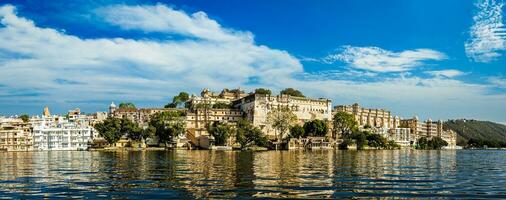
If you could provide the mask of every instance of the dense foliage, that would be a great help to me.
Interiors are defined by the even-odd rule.
[[[439,137],[434,137],[431,139],[426,138],[428,137],[422,137],[418,139],[416,143],[416,149],[424,149],[428,150],[433,149],[441,149],[449,144],[446,141]]]
[[[298,97],[305,97],[300,91],[292,88],[287,88],[283,90],[280,93],[280,94],[293,96]]]
[[[304,137],[305,135],[305,131],[303,127],[297,124],[297,125],[292,126],[290,129],[290,133],[288,138],[286,139],[293,138],[297,138]]]
[[[279,107],[281,108],[272,109],[267,115],[267,121],[273,128],[277,130],[276,135],[277,133],[277,139],[280,140],[283,138],[289,129],[291,127],[296,123],[297,119],[297,117],[289,108],[285,107]]]
[[[154,131],[154,135],[158,137],[160,142],[166,144],[170,142],[173,142],[174,138],[180,135],[184,135],[186,131],[185,114],[184,112],[176,111],[170,111],[166,112],[162,112],[154,114],[150,119],[149,124],[151,131]]]
[[[208,126],[208,133],[214,137],[214,144],[218,146],[223,146],[227,145],[227,142],[233,132],[233,130],[232,126],[222,122],[215,122]]]
[[[393,141],[389,141],[383,136],[379,134],[375,134],[368,131],[354,131],[349,137],[349,139],[355,140],[356,146],[357,144],[357,149],[363,149],[367,146],[372,148],[381,149],[397,149],[401,147]]]
[[[506,125],[496,123],[487,121],[469,120],[459,119],[461,120],[449,120],[444,123],[444,128],[447,130],[452,130],[458,133],[457,140],[457,145],[462,146],[479,147],[483,147],[483,145],[487,145],[489,147],[506,147]]]
[[[338,138],[340,135],[343,139],[344,138],[348,137],[353,131],[357,129],[357,123],[355,120],[353,115],[345,112],[337,112],[333,117],[333,138]]]
[[[119,108],[130,108],[135,109],[136,107],[133,103],[129,102],[123,102],[119,104]]]
[[[272,94],[271,90],[263,88],[258,88],[256,89],[255,90],[255,94],[271,95]]]
[[[328,126],[326,121],[322,120],[314,119],[316,120],[308,121],[310,122],[305,122],[303,126],[304,132],[304,136],[314,136],[323,137],[327,135],[328,130]]]
[[[189,94],[185,92],[180,92],[178,95],[174,96],[172,102],[164,106],[166,108],[172,108],[183,107],[185,103],[185,102],[189,100]]]
[[[26,121],[27,123],[30,119],[29,115],[25,114],[20,115],[19,117],[22,121],[26,123]]]
[[[258,127],[254,127],[249,121],[243,119],[237,122],[237,127],[235,131],[236,141],[241,147],[241,149],[252,146],[268,147],[269,146],[269,142],[267,138]]]

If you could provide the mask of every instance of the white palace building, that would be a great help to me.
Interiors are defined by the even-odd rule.
[[[42,117],[38,118],[32,118],[31,121],[33,128],[33,150],[87,150],[89,144],[92,140],[92,128],[87,124],[81,124],[69,121],[63,117],[57,116],[51,116],[46,108]]]

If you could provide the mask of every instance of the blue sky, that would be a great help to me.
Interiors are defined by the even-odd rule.
[[[249,90],[256,87],[268,87],[275,91],[288,87],[298,88],[308,96],[332,98],[334,105],[358,102],[367,107],[390,109],[394,114],[407,118],[415,115],[433,119],[470,118],[506,122],[506,34],[503,16],[505,9],[503,0],[465,1],[456,0],[394,1],[354,0],[330,1],[127,1],[96,0],[92,1],[4,1],[0,2],[0,114],[9,115],[24,113],[39,114],[45,104],[59,114],[78,106],[86,112],[105,111],[110,102],[130,101],[142,107],[161,107],[180,91],[198,94],[203,87],[218,91],[225,87]]]

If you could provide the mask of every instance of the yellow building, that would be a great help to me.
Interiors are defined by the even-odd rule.
[[[30,124],[19,119],[6,118],[8,119],[0,119],[0,151],[29,151],[33,150],[33,139]]]
[[[352,105],[339,105],[334,107],[333,113],[341,112],[345,112],[353,115],[359,126],[359,127],[363,127],[367,125],[378,128],[395,128],[399,127],[400,123],[400,118],[397,116],[392,116],[390,111],[382,109],[377,109],[363,108],[358,104],[356,103]]]

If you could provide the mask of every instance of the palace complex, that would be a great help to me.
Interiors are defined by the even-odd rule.
[[[412,146],[419,138],[424,137],[430,138],[435,137],[439,137],[448,142],[448,148],[456,148],[456,133],[453,131],[444,131],[442,121],[433,121],[430,119],[424,122],[420,121],[416,116],[412,119],[401,119],[400,117],[391,115],[390,110],[362,108],[359,104],[356,103],[352,105],[339,105],[334,107],[333,113],[342,112],[346,112],[353,115],[360,129],[368,129],[376,133],[384,135],[388,140],[393,140],[398,144],[402,146]]]
[[[394,141],[401,146],[408,147],[413,146],[420,137],[440,137],[449,143],[448,148],[456,148],[456,133],[452,131],[444,131],[442,121],[421,121],[416,117],[412,119],[403,119],[393,114],[389,110],[364,108],[357,104],[349,105],[338,105],[333,108],[331,99],[320,98],[316,99],[282,94],[276,95],[252,93],[247,93],[239,89],[223,89],[219,94],[205,89],[198,95],[191,95],[187,101],[178,108],[136,108],[132,106],[120,107],[111,102],[108,112],[99,112],[89,115],[82,114],[80,109],[69,110],[66,116],[51,115],[49,108],[45,107],[41,116],[32,116],[27,123],[17,118],[0,118],[0,150],[13,151],[46,150],[84,150],[91,146],[98,147],[107,146],[106,142],[93,127],[97,123],[103,121],[108,117],[125,118],[137,123],[143,128],[148,128],[151,117],[157,113],[171,111],[183,112],[184,116],[180,119],[185,121],[187,133],[176,138],[177,147],[183,146],[205,148],[212,146],[213,137],[207,131],[210,124],[217,122],[225,123],[234,126],[241,120],[247,120],[255,127],[259,128],[269,139],[276,140],[286,135],[278,135],[278,131],[271,125],[268,119],[271,112],[280,109],[288,110],[296,117],[295,124],[302,125],[306,122],[317,119],[325,121],[332,129],[332,116],[338,112],[345,112],[352,115],[361,130],[365,130],[382,135],[388,139]],[[334,141],[339,141],[338,138],[333,138],[330,129],[325,137],[313,138],[311,146],[319,148],[326,147]],[[124,135],[118,143],[111,145],[118,147],[131,146],[131,141]],[[296,147],[306,143],[308,141],[292,141],[288,146]],[[149,138],[144,145],[158,144],[158,138]],[[235,144],[234,137],[230,137],[227,144],[231,145]]]

